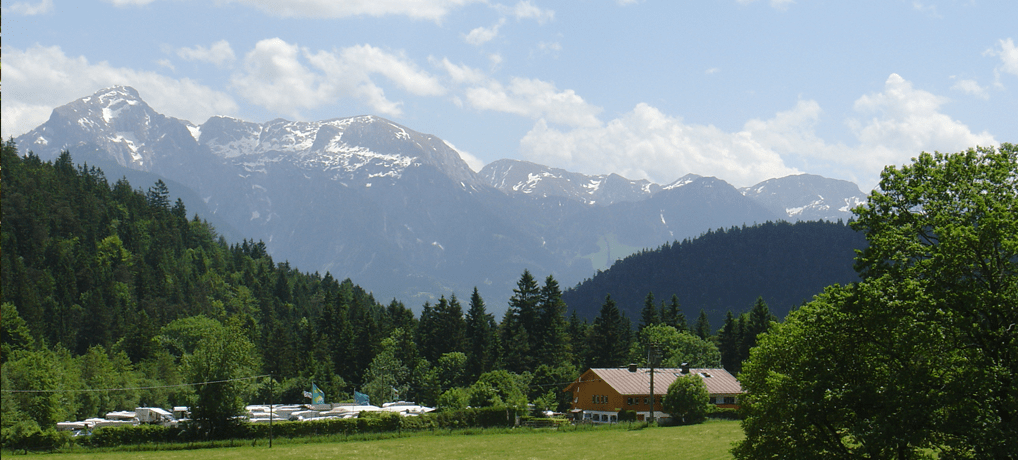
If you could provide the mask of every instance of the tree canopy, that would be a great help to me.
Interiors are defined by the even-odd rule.
[[[662,409],[669,414],[675,422],[683,424],[694,424],[704,422],[709,411],[709,402],[710,396],[705,384],[700,376],[695,374],[690,374],[675,379],[669,387],[665,396],[662,401]]]
[[[1018,334],[1014,333],[1018,323],[1018,148],[1006,143],[997,148],[980,148],[954,154],[920,154],[910,165],[886,168],[868,203],[854,210],[859,218],[852,226],[865,233],[869,246],[855,261],[863,281],[846,286],[832,286],[762,337],[739,376],[748,395],[743,398],[745,439],[733,450],[738,458],[783,457],[839,458],[923,458],[933,453],[942,458],[1015,458],[1018,451]]]

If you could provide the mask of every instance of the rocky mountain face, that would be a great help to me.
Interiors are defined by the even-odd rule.
[[[840,219],[846,221],[852,216],[851,209],[866,202],[866,195],[861,192],[856,184],[846,181],[826,178],[814,175],[803,174],[768,180],[739,190],[743,195],[761,204],[776,214],[784,216],[791,221],[812,221],[823,220],[836,221]]]
[[[661,190],[661,186],[645,180],[637,181],[626,179],[616,174],[589,176],[519,160],[504,159],[489,163],[478,173],[488,184],[508,194],[522,194],[543,197],[563,197],[572,199],[585,204],[605,206],[619,202],[631,202],[640,201]]]
[[[20,152],[32,151],[44,159],[54,158],[66,148],[75,160],[117,171],[143,171],[189,187],[193,193],[181,193],[189,210],[245,238],[264,241],[273,257],[303,271],[331,272],[335,278],[349,278],[373,292],[380,302],[396,298],[417,309],[424,301],[455,293],[464,298],[476,285],[492,311],[501,312],[524,268],[540,276],[552,274],[566,287],[634,252],[702,234],[707,230],[781,219],[846,218],[851,197],[863,196],[853,184],[813,176],[776,179],[740,191],[720,179],[688,175],[666,186],[609,175],[588,176],[521,161],[500,160],[475,174],[452,147],[435,136],[419,133],[380,117],[366,116],[307,122],[280,120],[258,123],[217,116],[200,125],[161,115],[148,106],[131,87],[113,87],[59,107],[45,124],[15,139]],[[134,188],[152,185],[132,182]]]

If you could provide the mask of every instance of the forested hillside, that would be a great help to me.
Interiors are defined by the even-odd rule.
[[[189,217],[182,201],[170,202],[167,187],[160,181],[142,191],[122,179],[111,184],[99,169],[74,165],[67,151],[51,164],[30,153],[22,157],[10,142],[2,151],[2,384],[4,436],[52,427],[57,421],[92,417],[139,406],[191,405],[193,417],[210,437],[229,436],[220,425],[232,423],[243,404],[269,401],[299,403],[314,381],[330,402],[349,400],[355,390],[367,393],[374,404],[401,399],[447,408],[495,406],[565,409],[570,396],[560,390],[587,366],[612,367],[641,359],[648,341],[663,343],[663,355],[670,362],[690,362],[702,368],[721,365],[719,349],[712,341],[685,332],[686,325],[655,321],[656,327],[636,335],[629,320],[607,298],[592,322],[569,317],[557,281],[549,275],[541,284],[527,270],[520,276],[501,322],[497,322],[475,288],[465,309],[455,295],[422,305],[420,317],[395,299],[384,306],[350,280],[339,281],[330,274],[304,273],[267,255],[262,242],[226,243],[206,221]]]
[[[822,222],[771,222],[750,227],[736,227],[708,232],[697,238],[664,245],[654,250],[645,250],[617,262],[610,268],[566,291],[562,297],[583,318],[593,318],[606,295],[610,295],[630,317],[637,318],[649,292],[662,302],[676,295],[686,317],[692,319],[703,309],[714,328],[720,326],[728,310],[737,313],[748,311],[758,297],[763,297],[774,315],[782,318],[793,308],[808,300],[831,284],[857,282],[858,276],[852,268],[856,250],[866,247],[865,237],[842,223]]]
[[[103,382],[74,382],[79,375],[66,374],[67,381],[22,382],[30,385],[119,387],[182,383],[177,367],[184,355],[192,353],[210,330],[225,327],[253,344],[249,375],[272,373],[291,394],[299,395],[304,382],[314,379],[335,397],[347,389],[344,381],[359,382],[382,341],[394,327],[412,327],[413,313],[397,302],[384,307],[349,280],[339,281],[328,275],[302,273],[267,256],[263,243],[247,241],[229,246],[204,220],[189,220],[182,202],[170,203],[165,185],[159,182],[143,193],[122,179],[110,184],[99,169],[73,166],[69,153],[50,164],[31,154],[21,158],[10,143],[3,148],[2,204],[3,208],[2,243],[3,359],[5,364],[25,353],[49,353],[43,360],[94,355],[119,367],[109,375],[95,376]],[[168,405],[170,396],[153,390],[130,396],[153,405]],[[79,407],[82,416],[128,406],[107,402],[104,407]],[[5,366],[4,383],[9,381]]]

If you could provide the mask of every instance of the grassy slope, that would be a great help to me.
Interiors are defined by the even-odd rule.
[[[270,450],[260,440],[257,446],[179,451],[127,452],[47,455],[55,460],[136,459],[169,460],[199,458],[203,460],[255,460],[281,458],[296,459],[410,459],[554,459],[575,458],[616,460],[622,458],[692,460],[732,458],[729,452],[732,444],[743,436],[737,421],[717,421],[694,426],[649,428],[631,431],[617,429],[568,432],[540,431],[499,434],[425,436],[369,441],[299,444],[277,444]]]

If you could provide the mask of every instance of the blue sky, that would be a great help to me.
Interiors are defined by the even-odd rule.
[[[2,137],[16,136],[43,123],[55,107],[114,84],[133,85],[156,111],[200,124],[213,115],[227,115],[261,123],[272,119],[313,120],[373,114],[442,138],[459,150],[474,170],[500,158],[518,158],[589,174],[613,173],[666,184],[688,173],[719,177],[739,187],[794,173],[810,173],[854,181],[866,190],[875,186],[882,165],[906,163],[920,151],[958,151],[968,147],[1018,141],[1018,1],[940,0],[823,1],[757,0],[682,1],[596,0],[547,1],[397,0],[112,0],[108,1],[4,0]]]

